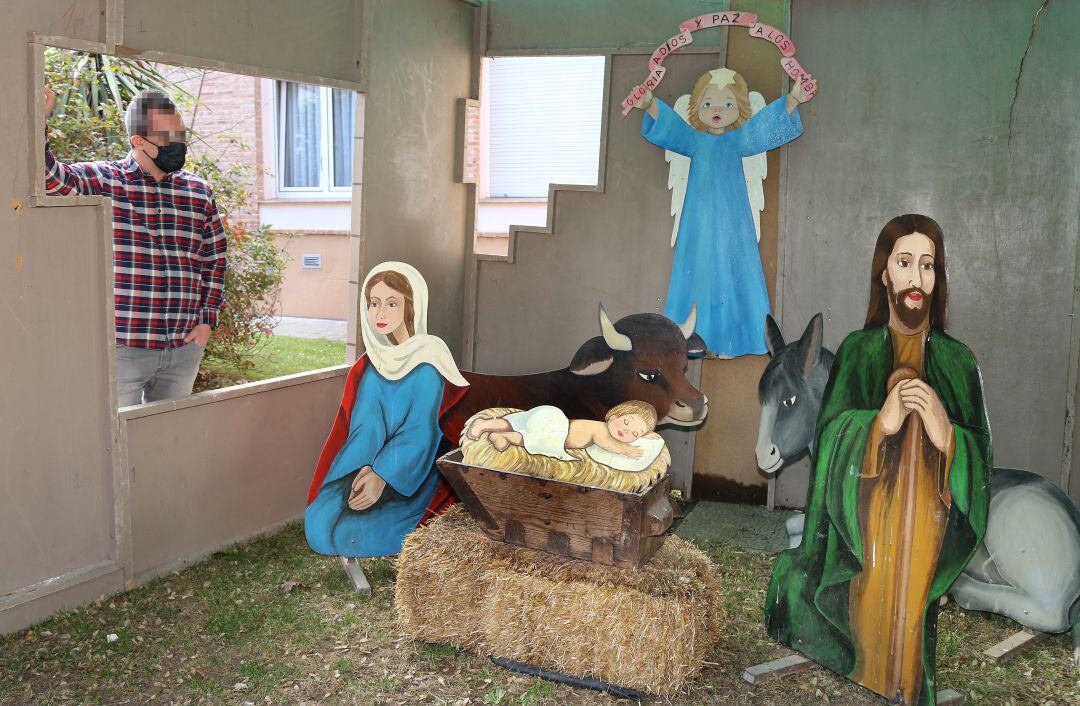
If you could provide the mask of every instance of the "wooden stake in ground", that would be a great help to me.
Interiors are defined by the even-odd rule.
[[[1001,664],[1018,655],[1046,637],[1046,633],[1038,632],[1029,628],[1025,628],[1004,640],[985,650],[984,655],[995,664]]]
[[[356,593],[370,596],[372,593],[371,587],[357,559],[341,556],[340,559],[344,569]]]
[[[756,685],[768,680],[809,670],[817,666],[813,661],[798,653],[795,653],[782,658],[750,667],[743,671],[743,680],[752,685]],[[937,706],[956,706],[965,703],[967,697],[951,689],[945,689],[937,692],[936,699]],[[998,647],[1006,643],[1002,642]]]

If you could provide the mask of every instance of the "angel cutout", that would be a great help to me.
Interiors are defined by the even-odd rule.
[[[700,76],[690,94],[679,99],[674,110],[649,92],[636,106],[646,110],[642,125],[642,136],[665,150],[669,168],[668,186],[672,191],[672,214],[675,218],[671,241],[675,251],[664,315],[685,318],[695,301],[698,306],[698,330],[711,354],[723,357],[765,353],[764,320],[770,312],[769,298],[757,244],[760,237],[760,212],[764,205],[763,182],[767,172],[766,152],[793,140],[803,132],[797,105],[807,100],[800,80],[789,94],[766,106],[760,94],[750,92],[743,78],[738,73],[722,67]]]
[[[665,161],[669,162],[668,187],[672,193],[671,214],[674,218],[671,240],[671,247],[675,247],[677,239],[691,161],[690,158],[669,150],[665,150]],[[760,243],[760,213],[764,206],[763,182],[767,176],[767,155],[763,152],[742,159],[745,182],[755,228],[756,240]],[[690,94],[684,94],[677,99],[673,107],[676,114],[689,124],[689,114]],[[763,95],[755,91],[749,91],[749,101],[752,115],[757,115],[766,105]]]

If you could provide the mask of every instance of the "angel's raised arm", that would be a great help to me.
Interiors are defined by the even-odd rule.
[[[659,99],[655,99],[649,107],[656,106],[657,114],[655,120],[648,111],[642,118],[642,136],[647,140],[660,147],[685,156],[691,157],[696,149],[701,135],[705,134],[697,131],[675,113],[673,109]]]

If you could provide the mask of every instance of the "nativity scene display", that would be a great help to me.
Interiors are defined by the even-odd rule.
[[[802,670],[831,691],[820,698],[915,705],[964,702],[964,669],[1007,658],[1053,634],[1071,633],[1069,669],[1080,674],[1080,508],[1047,470],[995,467],[989,413],[1001,402],[998,351],[958,326],[986,305],[953,278],[982,246],[958,217],[921,215],[927,201],[946,197],[875,189],[902,205],[874,214],[811,217],[821,192],[838,201],[837,193],[813,191],[796,216],[765,211],[770,151],[783,150],[801,180],[819,127],[844,106],[854,84],[843,75],[828,78],[845,88],[811,113],[820,86],[795,58],[795,41],[738,8],[689,17],[649,56],[607,48],[599,175],[621,175],[565,199],[556,232],[552,189],[542,236],[506,257],[480,253],[478,206],[485,177],[466,176],[440,147],[472,138],[484,60],[505,49],[489,32],[469,56],[456,123],[436,120],[447,105],[418,106],[423,131],[391,99],[457,77],[433,60],[420,67],[415,45],[406,50],[370,29],[356,71],[371,55],[406,67],[390,79],[364,65],[363,84],[335,78],[311,93],[333,101],[371,83],[367,140],[395,183],[405,170],[439,209],[457,193],[460,219],[402,209],[366,218],[362,237],[351,238],[349,362],[251,389],[117,415],[116,442],[178,411],[249,405],[254,394],[311,395],[295,408],[320,417],[289,443],[282,470],[252,468],[284,488],[253,499],[266,507],[281,499],[286,519],[272,517],[244,532],[304,517],[291,546],[309,563],[255,596],[285,598],[272,612],[256,600],[233,599],[212,577],[202,592],[244,609],[226,619],[215,614],[204,621],[222,644],[269,614],[284,631],[294,622],[331,632],[283,651],[323,668],[309,676],[338,683],[360,676],[364,667],[383,669],[378,697],[396,690],[413,698],[422,682],[431,703],[511,703],[489,670],[496,667],[525,675],[544,696],[519,702],[581,702],[573,688],[607,692],[614,699],[725,703],[817,702],[805,684],[783,684]],[[86,569],[93,585],[60,577],[0,597],[0,618],[31,611],[40,595],[77,596],[116,580],[121,586],[164,576],[157,566],[142,567],[132,557],[142,538],[110,536],[115,554]],[[20,640],[103,633],[92,657],[115,671],[144,638],[86,619],[87,631],[67,617]],[[271,702],[269,680],[307,697],[284,670],[247,666],[240,671],[252,683],[234,682],[232,697]],[[771,44],[769,57],[728,42],[673,60],[702,30],[738,31]],[[975,635],[973,612],[994,614],[985,623],[1019,632],[998,644],[955,649],[955,635]],[[152,678],[211,683],[195,656],[155,667]],[[342,123],[336,103],[319,104],[327,177]],[[198,589],[174,591],[178,571],[156,583],[177,617],[201,598]],[[242,550],[212,559],[240,578],[278,575],[249,569],[260,553]],[[766,253],[783,236],[784,266],[769,282],[759,244],[766,223]],[[129,493],[135,473],[128,449],[117,452],[113,488]],[[364,24],[410,16],[405,3],[371,3]],[[40,647],[24,659],[37,678],[64,656]],[[521,10],[475,2],[475,28]],[[844,280],[844,272],[819,273],[828,257],[861,282],[856,292],[825,284]],[[641,230],[619,248],[604,248],[604,263],[589,257],[630,226]],[[728,501],[768,487],[768,508]],[[672,65],[693,84],[659,89]],[[662,149],[671,211],[644,215],[651,204],[669,205],[659,168]],[[370,597],[347,604],[339,559],[354,590]],[[784,283],[783,311],[774,317],[769,290]],[[796,493],[772,483],[781,472],[798,478]],[[625,80],[626,61],[646,78],[636,86]],[[998,436],[999,464],[1017,435]],[[170,187],[134,174],[145,191]],[[292,620],[321,608],[329,619]],[[148,513],[132,513],[127,535]],[[387,137],[387,124],[411,129]]]

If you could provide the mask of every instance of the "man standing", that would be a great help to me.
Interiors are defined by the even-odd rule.
[[[991,444],[977,363],[968,348],[946,334],[947,276],[944,239],[938,223],[925,216],[910,214],[891,219],[878,236],[872,267],[870,304],[864,329],[849,335],[838,350],[817,424],[816,462],[809,493],[803,544],[779,556],[764,608],[769,634],[819,663],[887,697],[906,704],[934,703],[937,602],[960,574],[984,536],[988,509]]]
[[[53,195],[101,195],[113,199],[114,280],[118,405],[123,406],[190,395],[206,344],[223,304],[224,275],[226,267],[226,236],[209,186],[197,176],[182,170],[186,154],[185,126],[173,102],[161,92],[144,89],[126,108],[125,121],[132,150],[124,160],[63,164],[56,160],[46,140],[46,193]],[[55,105],[55,93],[45,88],[45,111],[48,116]]]

